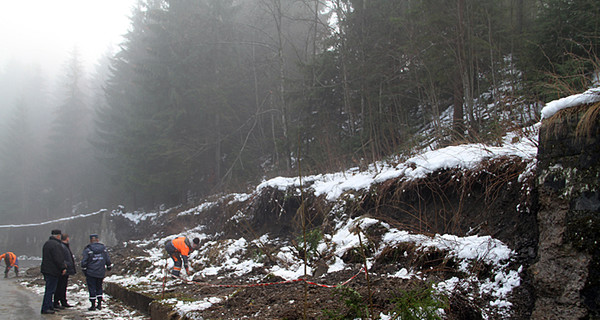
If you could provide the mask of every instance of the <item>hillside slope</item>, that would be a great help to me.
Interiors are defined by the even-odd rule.
[[[163,299],[162,304],[172,306],[183,319],[231,319],[250,318],[273,319],[331,319],[366,318],[369,313],[375,318],[388,319],[407,312],[436,315],[448,319],[480,319],[529,318],[533,305],[531,275],[526,271],[535,259],[537,246],[536,195],[532,187],[536,163],[536,127],[528,129],[531,135],[515,134],[507,136],[502,146],[468,145],[454,146],[428,152],[404,161],[397,159],[375,164],[363,171],[354,169],[344,172],[303,177],[277,178],[264,182],[249,193],[216,196],[193,208],[175,208],[155,213],[113,212],[113,218],[136,239],[112,248],[115,262],[122,267],[107,280]],[[164,242],[179,235],[201,238],[201,248],[190,255],[194,272],[183,279],[169,279],[163,284],[164,276],[172,264],[164,252]]]

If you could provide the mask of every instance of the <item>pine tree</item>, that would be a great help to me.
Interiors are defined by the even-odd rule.
[[[112,74],[107,83],[107,108],[99,112],[98,126],[100,141],[96,144],[106,152],[108,162],[121,186],[131,194],[136,192],[135,201],[141,204],[181,203],[190,194],[209,190],[221,181],[227,154],[231,160],[231,139],[236,136],[240,124],[246,121],[244,114],[248,99],[243,98],[250,87],[241,77],[243,53],[239,52],[233,20],[235,9],[231,1],[142,2],[135,13],[131,32],[112,64]]]
[[[3,138],[2,143],[0,165],[0,190],[0,214],[4,221],[22,221],[22,216],[28,216],[36,209],[33,204],[35,200],[40,173],[38,166],[40,157],[35,148],[37,144],[32,131],[31,109],[22,97],[15,106],[13,114],[7,122],[6,131],[2,133]]]
[[[588,88],[594,75],[600,68],[600,23],[600,2],[592,0],[546,0],[539,3],[539,12],[536,17],[534,30],[531,35],[532,39],[529,51],[523,60],[523,68],[528,70],[528,77],[536,88],[536,92],[545,102],[566,95],[580,92]]]
[[[91,125],[90,110],[89,106],[85,75],[78,51],[75,49],[66,63],[58,97],[59,103],[55,110],[51,131],[48,153],[47,173],[48,173],[46,184],[51,187],[49,194],[55,203],[49,205],[54,211],[63,215],[74,213],[86,207],[86,195],[82,192],[86,183],[92,183],[84,179],[87,165],[91,157],[91,150],[87,140],[90,132]]]
[[[47,103],[44,80],[39,67],[30,68],[17,64],[12,64],[0,78],[13,80],[6,82],[13,92],[2,98],[21,96],[11,102],[5,101],[4,105],[9,106],[8,113],[1,119],[0,144],[0,216],[7,222],[18,222],[31,221],[31,219],[47,212],[44,202],[42,167],[44,163],[44,152],[43,145],[48,134],[48,117],[46,113]]]

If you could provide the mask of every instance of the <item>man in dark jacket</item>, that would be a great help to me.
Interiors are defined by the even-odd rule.
[[[91,303],[90,311],[102,309],[103,292],[102,289],[103,279],[105,276],[106,270],[110,270],[112,266],[110,259],[105,246],[99,242],[98,234],[92,234],[90,237],[90,244],[87,245],[83,252],[83,257],[81,263],[82,270],[86,276],[86,280],[88,287],[89,295],[89,299]]]
[[[64,259],[67,269],[66,275],[61,275],[59,278],[56,291],[54,295],[54,309],[62,309],[72,307],[67,301],[66,296],[67,287],[69,275],[73,275],[76,273],[74,257],[70,248],[70,238],[68,234],[64,233],[61,236],[62,247],[64,255]]]
[[[66,274],[66,265],[64,261],[64,253],[60,239],[61,235],[61,231],[56,229],[51,231],[51,237],[45,243],[42,250],[42,256],[41,271],[44,277],[45,283],[45,291],[41,311],[42,314],[51,314],[55,313],[53,306],[52,298],[57,286],[59,276]]]

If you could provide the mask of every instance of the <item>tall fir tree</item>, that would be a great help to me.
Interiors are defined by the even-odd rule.
[[[600,3],[596,0],[545,0],[539,2],[538,13],[535,20],[535,25],[531,32],[527,55],[523,57],[521,67],[527,71],[527,80],[534,89],[534,93],[543,101],[549,101],[567,95],[576,93],[586,89],[592,84],[592,79],[597,76],[600,66]]]
[[[52,125],[48,150],[47,175],[47,183],[51,201],[50,207],[58,215],[70,215],[87,209],[87,196],[84,192],[86,183],[92,183],[92,181],[85,181],[86,169],[91,157],[91,152],[88,139],[91,128],[91,110],[89,106],[87,86],[85,73],[78,50],[75,48],[66,62],[57,94],[58,104],[55,110]]]
[[[23,217],[30,218],[37,208],[34,204],[39,193],[40,163],[40,157],[32,128],[31,108],[22,97],[14,106],[14,112],[6,122],[5,130],[2,134],[0,166],[0,214],[4,221],[21,222]]]
[[[47,209],[44,202],[43,166],[45,153],[43,148],[48,134],[48,104],[45,89],[45,81],[39,67],[27,67],[17,64],[13,64],[5,69],[5,73],[0,75],[0,82],[5,83],[12,91],[10,95],[4,95],[3,98],[20,97],[11,102],[7,100],[1,103],[10,112],[0,119],[0,214],[5,222],[29,222],[33,220],[37,220],[47,214]]]

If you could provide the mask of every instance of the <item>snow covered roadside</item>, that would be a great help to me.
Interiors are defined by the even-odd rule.
[[[104,300],[102,310],[88,311],[90,305],[88,292],[85,284],[79,281],[74,282],[69,279],[69,285],[67,289],[67,299],[69,303],[75,307],[64,310],[58,311],[57,315],[64,315],[65,319],[88,319],[99,320],[104,319],[127,320],[147,320],[151,318],[139,311],[126,306],[121,302],[104,293]],[[25,287],[34,292],[40,296],[40,306],[41,304],[41,298],[44,293],[44,286],[33,283],[29,278],[22,278],[19,282]]]
[[[357,218],[341,221],[335,234],[325,236],[318,247],[322,255],[333,252],[333,257],[328,260],[328,272],[350,270],[353,266],[344,263],[341,258],[346,252],[358,247],[359,241],[356,227],[366,228],[376,225],[387,230],[374,256],[368,262],[370,268],[385,248],[408,242],[415,246],[419,252],[437,250],[446,253],[446,259],[455,259],[458,263],[458,269],[468,276],[461,278],[455,277],[438,283],[435,288],[439,293],[448,294],[459,288],[469,288],[474,297],[487,296],[494,298],[487,311],[497,314],[507,313],[510,309],[511,303],[507,300],[511,291],[520,284],[520,273],[523,269],[511,266],[510,262],[514,252],[503,243],[488,236],[476,236],[460,237],[452,235],[442,235],[428,236],[410,233],[393,228],[383,222],[370,218]],[[263,235],[258,241],[265,243],[278,243],[278,250],[274,253],[281,262],[273,267],[247,257],[248,249],[252,242],[243,238],[220,241],[205,240],[211,236],[201,235],[205,241],[202,247],[191,255],[195,271],[187,279],[217,276],[224,284],[242,278],[249,284],[259,282],[262,278],[250,275],[254,268],[262,268],[267,273],[281,277],[286,280],[293,280],[303,278],[304,263],[298,258],[290,244]],[[146,292],[156,294],[160,292],[165,269],[170,270],[172,262],[163,258],[161,245],[166,238],[137,242],[133,245],[144,248],[147,255],[142,258],[152,264],[144,276],[134,275],[111,276],[105,280],[125,286],[133,286]],[[200,311],[222,302],[228,297],[212,296],[196,301],[179,301],[175,299],[166,299],[161,302],[170,305],[181,314],[186,314],[191,310]],[[409,270],[402,267],[396,272],[380,275],[384,277],[397,277],[405,279],[426,279],[426,274],[419,270]],[[474,275],[469,275],[474,264],[484,264],[489,266],[492,275],[486,279],[481,279]],[[217,261],[209,261],[212,249],[222,253]],[[167,288],[179,284],[178,280],[169,279],[166,284]],[[198,234],[182,234],[193,238]],[[309,276],[314,272],[308,267]]]

